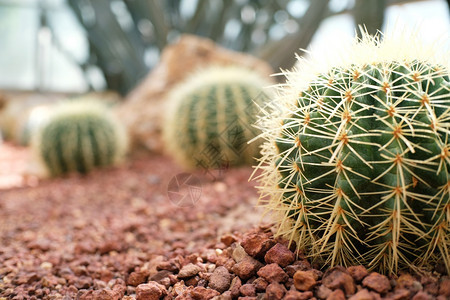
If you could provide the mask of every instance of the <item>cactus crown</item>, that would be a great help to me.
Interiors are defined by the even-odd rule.
[[[258,144],[254,143],[250,145],[246,143],[261,132],[252,126],[256,122],[257,106],[266,100],[268,95],[262,89],[270,83],[260,75],[250,70],[234,66],[218,66],[201,70],[183,83],[174,88],[170,96],[163,133],[166,147],[169,153],[182,165],[187,168],[220,168],[226,165],[238,165],[252,162],[254,157],[258,155]]]
[[[47,121],[41,127],[32,141],[32,145],[36,154],[52,176],[56,176],[70,172],[86,173],[97,167],[113,165],[120,161],[126,152],[127,140],[124,128],[112,114],[106,106],[99,102],[91,100],[81,101],[67,101],[57,105],[52,111]]]
[[[296,242],[299,248],[314,259],[327,265],[363,263],[370,268],[389,273],[394,272],[400,267],[426,266],[442,260],[450,272],[449,244],[450,209],[450,94],[448,56],[440,59],[426,48],[411,40],[396,41],[387,37],[382,41],[366,34],[363,39],[355,43],[346,53],[348,59],[339,64],[317,71],[318,59],[303,61],[298,70],[286,72],[287,84],[281,87],[280,94],[271,104],[275,109],[261,117],[260,124],[265,140],[262,151],[263,156],[257,169],[263,170],[259,176],[261,203],[275,215],[279,233]]]

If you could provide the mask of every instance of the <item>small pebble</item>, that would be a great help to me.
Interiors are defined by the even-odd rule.
[[[302,291],[306,291],[310,290],[315,286],[317,282],[313,273],[308,271],[297,271],[294,275],[293,280],[294,278],[294,285],[297,290]]]
[[[191,263],[190,263],[182,267],[177,276],[180,279],[184,279],[192,277],[198,274],[202,269],[198,266]]]
[[[388,278],[384,275],[382,275],[376,272],[371,272],[367,277],[366,276],[362,282],[362,285],[371,289],[381,294],[385,294],[386,293],[391,289],[391,285]]]

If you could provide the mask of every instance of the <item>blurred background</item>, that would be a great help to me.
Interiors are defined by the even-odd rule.
[[[108,103],[127,129],[132,146],[130,152],[144,149],[153,153],[162,153],[164,149],[161,134],[167,93],[179,82],[197,68],[220,61],[245,65],[266,76],[282,69],[290,69],[296,62],[295,53],[308,56],[302,49],[311,50],[317,55],[332,51],[349,41],[358,33],[357,24],[365,24],[369,33],[374,34],[379,29],[388,34],[402,34],[404,28],[414,31],[424,43],[442,42],[444,54],[450,49],[450,0],[0,0],[0,148],[0,187],[21,186],[41,170],[24,147],[29,146],[33,136],[48,117],[54,105],[69,98],[90,98]],[[224,48],[238,52],[223,51],[209,40]]]
[[[94,91],[111,90],[125,96],[142,80],[157,63],[163,48],[185,32],[209,38],[227,48],[252,54],[268,62],[275,70],[290,68],[295,62],[294,53],[301,53],[300,48],[322,51],[338,45],[343,38],[354,37],[356,30],[355,24],[365,23],[371,33],[380,28],[386,33],[396,29],[399,24],[416,29],[421,39],[428,43],[438,38],[448,39],[450,30],[449,11],[449,2],[443,0],[208,0],[0,0],[0,89],[6,91],[25,91],[79,93]]]

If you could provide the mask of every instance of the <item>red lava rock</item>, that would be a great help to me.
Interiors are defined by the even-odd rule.
[[[351,266],[346,269],[356,282],[359,282],[365,278],[369,273],[367,269],[363,266],[361,265],[357,265],[359,266]]]
[[[220,295],[215,297],[214,300],[232,300],[233,298],[231,296],[231,292],[229,291],[227,291],[225,292]]]
[[[389,279],[384,275],[382,275],[376,272],[371,272],[367,277],[366,276],[362,282],[362,285],[371,289],[381,294],[385,294],[386,293],[391,289],[391,285]]]
[[[220,241],[225,244],[225,246],[229,247],[232,244],[237,241],[237,239],[234,235],[230,234],[226,234],[221,237]]]
[[[421,291],[419,291],[419,292],[415,294],[412,298],[412,300],[432,300],[433,298],[432,296],[425,292]]]
[[[307,267],[307,266],[301,263],[297,264],[295,262],[294,264],[286,266],[284,269],[288,276],[293,277],[295,273],[295,272],[300,271],[306,271],[311,269],[311,266]]]
[[[258,270],[264,265],[251,257],[247,257],[240,261],[240,262],[235,264],[232,269],[235,274],[239,276],[242,280],[246,280],[250,278],[255,275]]]
[[[260,233],[253,233],[245,236],[242,241],[241,245],[245,250],[247,254],[258,259],[263,258],[266,253],[269,249],[275,245],[275,241],[269,238],[266,234]]]
[[[50,275],[51,276],[45,276],[41,279],[41,283],[43,287],[53,287],[57,285],[58,283],[58,278],[54,276]]]
[[[199,276],[196,276],[192,277],[185,279],[185,282],[186,286],[190,286],[194,287],[198,285],[199,285],[200,280],[201,280]]]
[[[82,289],[84,290],[80,290],[77,295],[77,299],[83,300],[94,299],[94,292],[96,292],[92,290],[88,290]],[[26,299],[24,298],[20,297],[22,298],[20,299]]]
[[[444,296],[450,298],[450,279],[445,279],[441,281],[439,289],[439,294]]]
[[[20,275],[15,283],[20,285],[27,284],[31,284],[34,282],[39,280],[40,278],[38,274],[34,272],[33,272],[26,274],[22,274]]]
[[[103,282],[107,282],[114,278],[114,273],[109,270],[105,269],[100,272],[100,280],[105,281]]]
[[[256,278],[252,283],[254,285],[257,292],[261,292],[265,291],[269,283],[264,279],[259,277],[260,278]]]
[[[218,291],[212,289],[201,287],[196,287],[191,291],[190,296],[195,300],[207,300],[211,299],[220,294]]]
[[[245,296],[249,296],[252,297],[256,296],[256,290],[254,285],[252,284],[245,284],[241,286],[239,290],[241,295]]]
[[[148,272],[145,272],[139,271],[137,272],[132,272],[128,277],[127,281],[127,285],[135,286],[135,287],[142,283],[143,283],[147,280],[148,274]]]
[[[353,278],[347,272],[345,268],[339,267],[335,267],[335,268],[328,270],[324,276],[322,280],[323,285],[333,290],[339,288],[345,291],[345,295],[354,295],[356,288]]]
[[[350,297],[349,300],[375,300],[373,295],[366,289],[362,289],[355,294]]]
[[[423,286],[423,290],[429,294],[436,296],[439,294],[439,282],[436,278],[428,276],[423,276],[420,278],[420,282]]]
[[[196,275],[202,270],[201,267],[198,266],[191,263],[190,263],[182,267],[177,276],[180,279],[184,279],[192,277]]]
[[[34,249],[43,251],[47,251],[50,250],[51,246],[51,241],[47,239],[37,239],[39,240],[30,241],[32,242],[28,243],[28,248],[30,249]]]
[[[266,289],[266,295],[268,299],[278,300],[283,298],[283,297],[287,291],[283,284],[276,283],[272,283],[268,285]]]
[[[297,290],[302,291],[306,291],[310,290],[315,286],[317,282],[313,273],[308,271],[297,271],[294,275],[293,277],[294,281],[294,285]]]
[[[105,241],[98,249],[99,253],[103,255],[104,254],[106,254],[112,251],[120,251],[122,248],[122,244],[117,241],[113,240],[107,240],[109,241]]]
[[[223,264],[223,268],[224,266],[228,271],[232,271],[233,268],[236,263],[234,260],[235,259],[230,258]]]
[[[344,292],[340,289],[336,289],[330,293],[326,299],[327,300],[345,300],[346,298]]]
[[[179,267],[175,262],[171,261],[163,261],[165,262],[160,262],[156,267],[157,270],[166,270],[172,272],[177,272],[179,271]]]
[[[90,241],[79,241],[75,246],[74,250],[75,254],[79,255],[82,254],[92,254],[96,252],[96,248],[94,244]]]
[[[323,274],[324,273],[318,270],[313,268],[314,269],[307,270],[313,274],[315,279],[318,280],[321,278],[322,278]]]
[[[88,277],[84,276],[80,276],[75,282],[74,285],[79,289],[86,289],[90,287],[92,283],[92,279]]]
[[[169,296],[176,296],[184,294],[188,289],[184,283],[184,281],[180,281],[176,283],[175,283],[172,288],[171,295]]]
[[[385,298],[387,299],[394,300],[406,300],[411,298],[411,293],[409,290],[402,288],[398,288],[396,287],[395,291],[392,293],[388,293]],[[374,293],[373,291],[372,293]]]
[[[261,268],[257,273],[259,276],[263,278],[270,283],[277,282],[282,282],[282,283],[287,281],[289,277],[288,276],[278,264],[274,263],[272,263]]]
[[[215,264],[217,261],[217,254],[215,250],[211,249],[207,249],[202,255],[202,259],[205,261],[207,261]]]
[[[423,288],[420,282],[415,279],[414,277],[409,274],[403,274],[399,276],[399,277],[396,281],[396,289],[405,289],[409,290],[412,294],[414,294],[423,289]]]
[[[241,279],[237,276],[235,277],[234,277],[231,283],[229,291],[230,291],[231,296],[233,299],[237,298],[240,294],[240,288],[242,285]]]
[[[171,272],[167,270],[162,270],[160,271],[159,271],[155,274],[150,277],[149,280],[151,281],[155,281],[159,283],[161,283],[160,281],[164,279],[168,279],[170,282],[169,276],[174,274]]]
[[[224,267],[222,266],[218,266],[211,275],[209,280],[209,284],[208,287],[218,291],[218,292],[222,293],[227,290],[229,289],[231,282],[232,277],[228,270]]]
[[[288,276],[288,279],[285,283],[284,281],[284,285],[288,291],[290,289],[295,289],[294,284],[294,282],[293,278],[289,278]]]
[[[194,253],[195,254],[190,254],[186,255],[182,261],[183,262],[182,265],[185,265],[190,263],[193,264],[197,264],[195,263],[202,261],[200,260],[198,255]]]
[[[150,282],[145,284],[141,284],[136,287],[136,300],[159,300],[159,299],[167,294],[166,288],[163,286],[155,282]]]
[[[311,291],[301,292],[295,290],[291,290],[287,292],[283,299],[284,300],[307,300],[313,298],[313,294]]]
[[[94,299],[103,300],[119,300],[122,298],[120,294],[116,291],[115,291],[108,289],[101,289],[103,290],[98,290],[93,292],[93,297]]]
[[[439,286],[437,282],[429,282],[424,285],[424,291],[432,295],[437,296],[439,292]]]
[[[113,290],[119,293],[121,298],[123,296],[126,290],[126,286],[125,282],[120,278],[116,278],[118,279],[114,279],[109,282],[108,281],[108,286],[112,288],[112,290]]]
[[[320,285],[316,290],[316,296],[320,299],[326,299],[328,296],[332,291],[332,290],[323,285]]]
[[[222,253],[222,254],[218,256],[216,262],[215,261],[216,266],[223,266],[230,258]]]
[[[295,256],[293,252],[291,251],[285,246],[282,244],[278,243],[269,250],[268,250],[265,256],[264,257],[265,261],[267,264],[276,263],[282,267],[285,267],[295,261]]]

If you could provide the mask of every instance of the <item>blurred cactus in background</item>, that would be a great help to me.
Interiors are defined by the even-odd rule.
[[[354,14],[356,23],[367,23],[368,33],[375,33],[383,23],[386,1],[370,1],[290,0],[269,1],[265,0],[216,1],[196,0],[114,0],[88,0],[82,1],[68,0],[68,3],[87,32],[90,46],[90,56],[89,63],[96,64],[103,71],[106,81],[107,87],[125,94],[156,64],[160,51],[169,43],[175,40],[180,34],[188,33],[210,38],[219,44],[231,49],[253,54],[269,62],[275,70],[291,68],[295,62],[295,53],[307,48],[323,19],[333,15],[349,12]],[[389,1],[390,5],[409,1]]]
[[[251,164],[259,154],[259,143],[254,142],[249,146],[247,142],[255,138],[261,132],[252,126],[256,121],[258,106],[263,106],[265,101],[269,98],[270,92],[266,88],[271,82],[256,72],[249,69],[236,66],[215,66],[200,70],[192,75],[189,79],[175,87],[169,97],[169,104],[166,110],[166,119],[163,126],[164,138],[167,150],[179,164],[189,169],[200,168],[220,168],[222,164],[229,165],[236,165]]]
[[[368,32],[373,34],[383,26],[386,7],[417,1],[411,0],[236,0],[82,0],[34,0],[24,1],[0,0],[0,24],[8,28],[27,16],[37,18],[31,35],[36,35],[36,42],[27,42],[30,58],[35,61],[33,78],[21,80],[27,87],[47,91],[54,85],[50,63],[56,59],[56,52],[71,67],[80,68],[76,90],[92,89],[97,90],[105,89],[117,91],[125,96],[158,63],[162,50],[166,45],[175,42],[182,34],[191,34],[208,38],[220,45],[232,50],[249,53],[270,63],[274,70],[290,69],[295,62],[295,53],[302,54],[300,49],[307,49],[312,40],[332,21],[330,17],[341,16],[348,22],[348,17],[353,16],[354,24],[364,24]],[[16,34],[12,31],[6,38],[19,44]],[[71,85],[64,82],[57,83],[65,89]]]
[[[95,168],[114,165],[122,161],[127,149],[127,136],[125,130],[120,122],[103,102],[89,100],[76,100],[61,102],[57,107],[53,108],[51,113],[32,138],[32,146],[37,156],[47,169],[50,176],[57,176],[72,172],[87,173]]]

